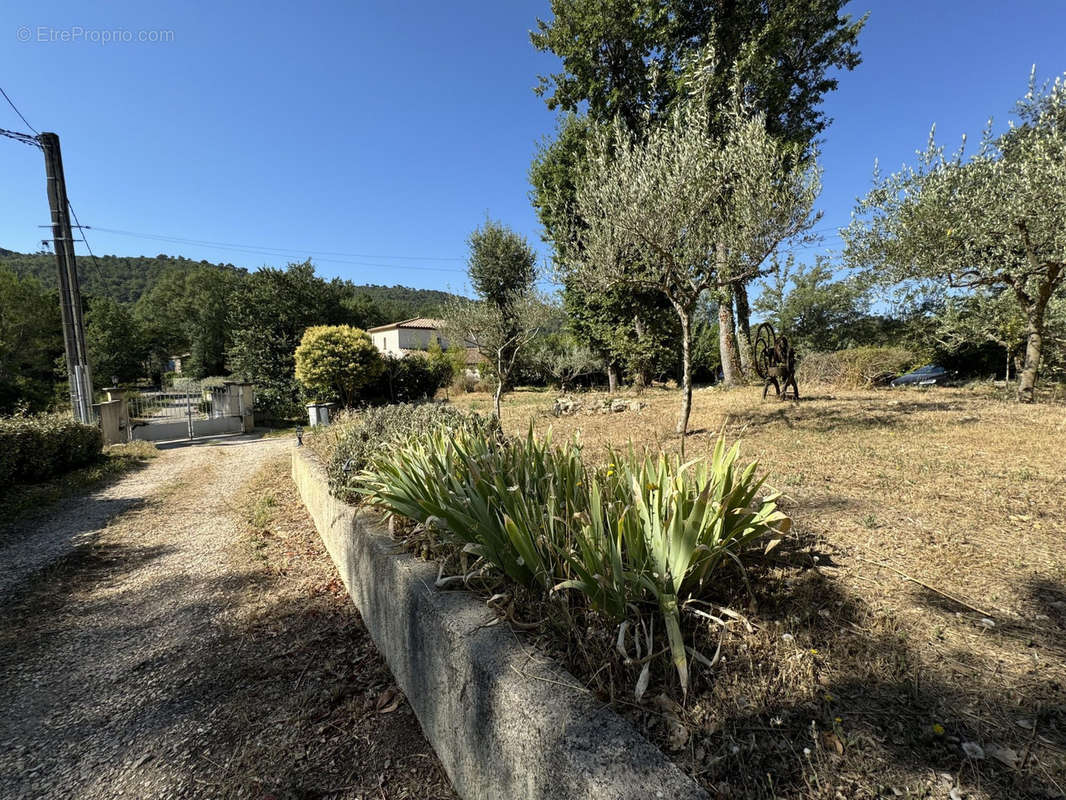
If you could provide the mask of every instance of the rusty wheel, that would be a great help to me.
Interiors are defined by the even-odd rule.
[[[767,380],[771,373],[771,368],[774,364],[774,348],[776,336],[774,330],[769,322],[764,322],[758,326],[753,351],[753,361],[756,372],[761,380]]]

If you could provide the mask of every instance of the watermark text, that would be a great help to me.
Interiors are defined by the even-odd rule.
[[[169,43],[174,41],[175,35],[173,30],[132,30],[120,28],[91,28],[76,25],[67,27],[39,26],[19,26],[16,32],[16,38],[18,42],[49,43],[84,43],[105,45],[110,44],[139,43]]]

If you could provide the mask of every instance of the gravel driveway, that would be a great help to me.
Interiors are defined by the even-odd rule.
[[[331,765],[353,746],[355,712],[333,715],[346,694],[378,692],[392,680],[343,593],[308,603],[336,578],[314,550],[319,545],[304,521],[296,520],[300,539],[290,537],[277,551],[287,560],[281,567],[262,554],[243,558],[234,548],[249,531],[241,491],[270,464],[282,465],[291,441],[235,437],[165,451],[146,468],[95,494],[69,500],[20,536],[8,537],[0,563],[0,798],[28,798],[364,796],[361,787],[369,781],[376,797],[416,796],[386,791],[402,747],[372,776],[352,775],[347,786],[312,788],[299,764],[308,755],[289,742],[295,726],[306,725],[312,746],[336,748]],[[402,732],[431,774],[426,796],[452,796],[411,717]],[[289,588],[283,577],[291,570],[312,577]],[[291,563],[296,548],[311,553],[303,567]],[[398,720],[408,712],[393,701],[384,710]],[[326,664],[337,676],[330,685],[317,674]],[[286,479],[280,469],[268,479],[278,486]],[[272,736],[285,746],[269,748]]]

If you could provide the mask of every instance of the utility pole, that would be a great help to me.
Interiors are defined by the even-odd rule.
[[[71,402],[75,417],[84,424],[92,422],[92,383],[87,350],[79,284],[59,140],[55,133],[45,132],[36,137],[44,153],[54,248],[57,264],[65,349]]]

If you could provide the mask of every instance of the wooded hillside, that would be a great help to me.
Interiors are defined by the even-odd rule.
[[[203,267],[214,268],[242,275],[248,274],[247,270],[229,263],[221,264],[161,254],[154,256],[127,256],[101,255],[96,258],[78,257],[78,268],[82,291],[87,297],[106,297],[122,303],[134,303],[157,283],[164,273],[174,270],[189,271]],[[356,284],[348,282],[353,296],[367,295],[389,320],[435,314],[452,295],[447,292],[396,285]],[[0,267],[5,267],[21,277],[32,275],[48,288],[57,288],[55,256],[49,252],[26,254],[0,248]]]

